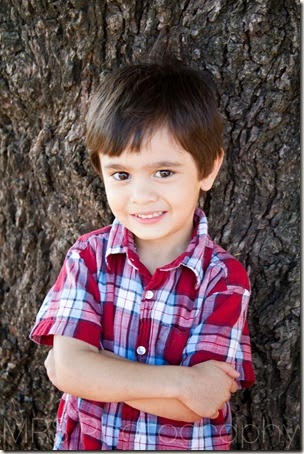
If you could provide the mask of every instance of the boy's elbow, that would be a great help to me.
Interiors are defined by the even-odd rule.
[[[48,377],[52,384],[61,391],[68,392],[67,385],[69,381],[67,376],[68,374],[67,368],[62,363],[62,358],[58,358],[54,353],[54,349],[51,349],[48,354],[46,359],[44,363]]]
[[[50,381],[57,387],[56,381],[56,372],[54,356],[54,351],[52,347],[48,353],[48,354],[44,362],[44,365],[46,369],[47,375]]]
[[[48,374],[50,380],[57,388],[63,392],[75,395],[81,397],[79,394],[83,388],[87,376],[86,367],[84,364],[88,354],[98,352],[98,349],[78,340],[61,336],[54,336],[54,347],[46,361],[46,366]]]

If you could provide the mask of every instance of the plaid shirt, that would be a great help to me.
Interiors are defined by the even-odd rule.
[[[197,208],[194,218],[194,230],[192,238],[185,252],[173,262],[156,270],[153,277],[139,260],[131,231],[126,230],[116,219],[112,225],[80,237],[69,251],[56,283],[49,292],[38,313],[35,325],[31,333],[31,339],[38,343],[52,345],[54,335],[72,336],[102,349],[106,349],[131,360],[149,364],[190,366],[212,359],[231,362],[241,374],[238,380],[240,388],[251,385],[254,380],[249,336],[246,318],[247,308],[250,292],[248,277],[242,265],[228,253],[212,242],[207,232],[207,221],[203,212]],[[216,419],[203,418],[199,421],[190,423],[158,417],[135,409],[124,403],[108,403],[92,401],[64,394],[59,404],[55,450],[229,450],[232,435],[231,413],[228,403]]]

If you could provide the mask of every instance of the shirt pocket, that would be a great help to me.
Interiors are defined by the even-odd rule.
[[[182,329],[169,325],[162,324],[159,331],[157,340],[156,345],[156,356],[162,358],[167,364],[174,365],[179,365],[182,361],[182,355],[190,335],[190,329]]]

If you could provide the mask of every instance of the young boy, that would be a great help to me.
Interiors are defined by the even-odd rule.
[[[92,163],[103,179],[109,205],[115,217],[114,224],[80,237],[69,251],[56,283],[48,294],[38,314],[31,336],[35,342],[53,346],[46,361],[49,378],[64,393],[59,406],[55,450],[227,450],[233,437],[229,401],[231,394],[238,388],[249,386],[254,380],[246,316],[250,289],[247,275],[241,264],[228,253],[212,242],[208,235],[206,216],[197,206],[200,192],[210,190],[220,168],[223,157],[221,118],[217,108],[215,91],[210,81],[200,72],[177,63],[131,65],[107,75],[93,98],[87,117],[87,142]]]

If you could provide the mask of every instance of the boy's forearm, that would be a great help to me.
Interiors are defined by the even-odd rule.
[[[150,414],[167,418],[179,421],[192,422],[198,421],[202,418],[192,411],[180,401],[176,399],[159,398],[139,399],[125,402],[132,407]],[[117,359],[123,361],[129,361],[125,358],[117,355],[109,351],[103,350],[99,354]]]
[[[74,348],[75,339],[62,339],[62,336],[54,336],[54,358],[56,370],[56,386],[63,391],[84,398],[104,402],[111,402],[130,401],[138,399],[161,398],[179,398],[180,382],[178,372],[179,366],[152,366],[130,361],[119,361],[106,355],[101,355],[97,350],[87,349],[87,344],[83,343],[85,348]]]
[[[225,362],[209,361],[190,367],[167,365],[157,366],[144,364],[133,361],[116,359],[111,352],[101,354],[97,348],[76,339],[63,336],[54,336],[54,380],[49,373],[52,383],[63,391],[82,398],[103,402],[131,402],[139,399],[145,401],[139,404],[144,406],[146,412],[151,412],[146,405],[147,401],[151,399],[160,399],[159,403],[155,401],[153,405],[158,405],[158,409],[164,406],[162,399],[172,399],[180,402],[193,413],[203,417],[212,418],[217,417],[218,411],[230,398],[236,387],[234,380],[240,375],[232,366]],[[178,412],[174,415],[166,416],[172,419],[184,420],[180,415],[180,406],[175,403],[174,407]]]
[[[204,416],[213,419],[218,417],[219,412],[218,410],[222,408],[225,401],[220,405],[216,405],[215,410],[208,413],[207,407],[201,406],[202,413],[199,413],[194,411],[183,402],[182,399],[172,398],[171,399],[165,398],[149,398],[147,399],[138,399],[131,401],[127,401],[126,403],[139,410],[152,414],[179,421],[192,422],[198,421]],[[212,362],[212,366],[217,368],[229,376],[230,380],[239,376],[239,373],[230,365],[228,363],[216,361],[209,361],[208,369]],[[104,356],[108,356],[120,361],[130,361],[125,358],[108,351],[104,350],[99,353]],[[226,401],[230,400],[230,393],[236,392],[237,388],[237,384],[232,380],[229,386],[229,391],[227,395]],[[180,379],[181,381],[186,376],[181,374]],[[184,372],[186,368],[180,368],[180,372]],[[200,368],[204,365],[194,366]],[[201,393],[197,394],[202,397]]]
[[[134,408],[158,416],[180,421],[193,422],[202,418],[193,412],[180,401],[176,399],[159,398],[139,399],[125,402]],[[54,353],[52,348],[49,353],[45,363],[50,380],[58,387],[54,361]],[[123,361],[130,361],[125,358],[108,351],[103,350],[98,354]]]
[[[139,399],[125,402],[132,407],[145,412],[151,414],[178,421],[184,421],[190,423],[200,420],[202,417],[198,415],[192,411],[180,401],[176,399],[160,399],[155,398],[151,399]]]

